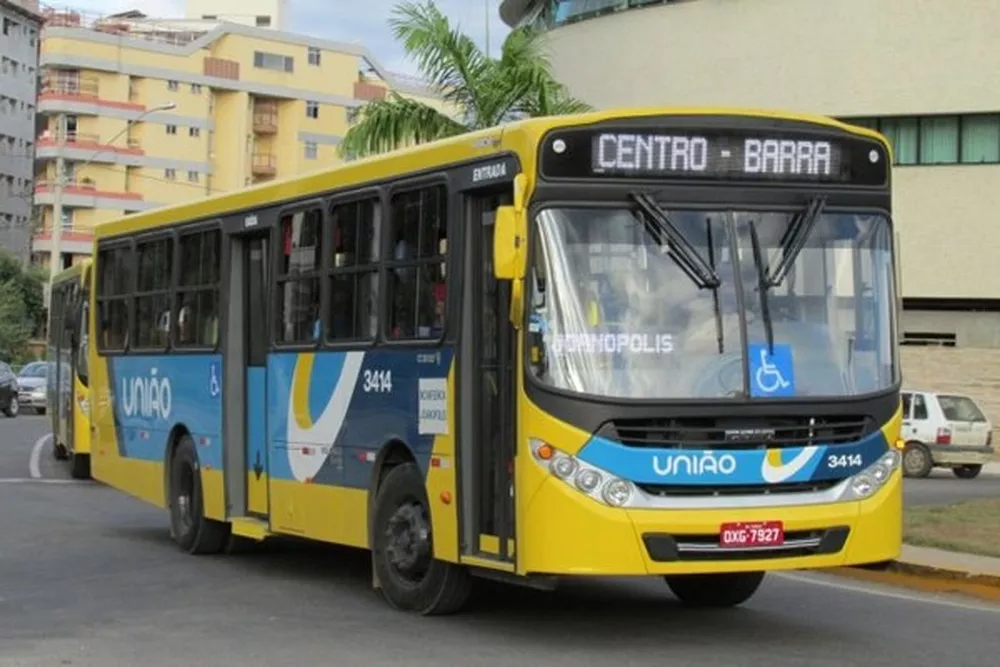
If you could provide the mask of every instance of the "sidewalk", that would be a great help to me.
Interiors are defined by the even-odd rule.
[[[901,555],[897,562],[902,566],[914,569],[943,571],[954,576],[981,577],[996,578],[1000,583],[1000,558],[987,557],[932,548],[915,546],[904,544]]]
[[[981,473],[985,475],[996,476],[1000,476],[1000,462],[991,462],[985,464]]]

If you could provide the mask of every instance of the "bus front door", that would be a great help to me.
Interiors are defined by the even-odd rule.
[[[508,183],[489,190],[475,192],[466,199],[465,258],[463,289],[462,334],[459,354],[460,380],[459,400],[462,507],[462,541],[464,554],[509,563],[515,559],[514,447],[516,430],[515,379],[515,334],[509,320],[509,284],[495,279],[493,267],[493,226],[497,207],[512,202]]]

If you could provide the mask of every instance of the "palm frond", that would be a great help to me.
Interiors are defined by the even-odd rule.
[[[408,145],[422,143],[468,132],[470,128],[458,122],[427,105],[392,92],[387,97],[369,103],[362,107],[359,120],[347,132],[338,149],[342,157],[352,156],[361,157],[390,151]]]
[[[421,73],[445,100],[459,108],[467,115],[477,119],[480,114],[482,87],[485,72],[490,68],[490,61],[472,39],[451,26],[448,19],[431,1],[421,4],[406,2],[396,8],[390,21],[396,39],[400,41],[407,55],[414,60]]]

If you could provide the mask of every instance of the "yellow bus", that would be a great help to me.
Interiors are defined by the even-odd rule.
[[[232,542],[284,534],[371,550],[374,586],[392,607],[429,615],[459,611],[476,575],[547,588],[572,575],[661,576],[677,598],[694,606],[733,606],[751,598],[767,571],[885,563],[901,549],[900,393],[889,146],[880,134],[820,117],[740,110],[654,108],[532,119],[336,166],[323,171],[110,221],[95,228],[96,276],[91,325],[95,479],[168,510],[172,537],[186,553],[220,553]]]
[[[68,460],[71,474],[74,478],[85,479],[90,477],[90,458],[91,428],[90,424],[88,318],[91,289],[91,260],[85,259],[56,275],[52,283],[50,300],[47,348],[48,371],[46,407],[51,416],[53,453],[58,460]]]

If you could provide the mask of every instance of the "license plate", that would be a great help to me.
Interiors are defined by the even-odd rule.
[[[779,521],[768,521],[764,522],[742,522],[721,524],[719,542],[721,548],[732,548],[736,549],[754,547],[778,546],[784,544],[784,534],[783,523]]]

